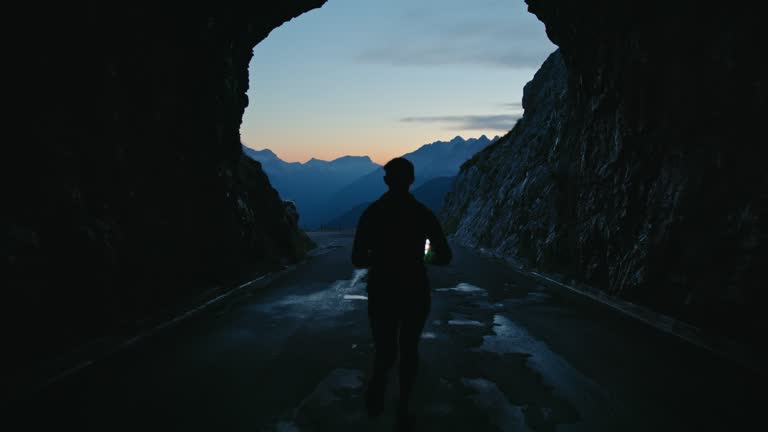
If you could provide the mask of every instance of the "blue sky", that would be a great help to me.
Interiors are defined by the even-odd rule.
[[[304,162],[312,157],[329,160],[345,155],[369,155],[379,164],[435,140],[448,140],[458,135],[469,137],[501,135],[511,128],[521,112],[522,88],[555,47],[546,37],[543,24],[527,12],[524,0],[329,0],[323,7],[303,15],[276,29],[255,48],[250,67],[249,105],[243,119],[241,135],[244,144],[255,149],[270,148],[284,160]]]

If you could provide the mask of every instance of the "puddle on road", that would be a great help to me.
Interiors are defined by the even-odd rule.
[[[483,343],[479,348],[475,348],[475,351],[480,351],[493,352],[497,354],[527,352],[535,348],[536,341],[529,337],[526,331],[507,318],[501,315],[494,315],[493,328],[494,335],[483,336]]]
[[[450,325],[469,326],[485,326],[482,322],[474,320],[460,319],[452,319],[448,321],[449,326]]]
[[[600,406],[604,407],[612,405],[602,389],[594,382],[573,367],[564,359],[550,349],[547,344],[534,338],[522,327],[503,315],[494,315],[493,335],[484,336],[482,345],[478,348],[474,348],[473,351],[481,351],[499,354],[514,353],[524,353],[529,355],[527,363],[531,368],[541,375],[545,383],[553,388],[555,393],[563,397],[573,404],[584,418],[598,418],[600,414],[596,408]]]
[[[525,421],[525,417],[521,407],[511,404],[507,398],[494,382],[481,378],[472,379],[462,378],[461,382],[466,387],[476,392],[471,398],[479,408],[483,409],[493,424],[500,430],[504,432],[510,432],[529,431]]]
[[[467,294],[475,294],[485,296],[487,296],[487,292],[485,289],[466,283],[459,283],[457,286],[449,288],[439,288],[434,291],[441,292],[455,292]]]
[[[580,413],[586,417],[600,416],[595,407],[611,405],[606,403],[604,392],[599,386],[570,365],[567,361],[551,350],[547,344],[532,337],[527,330],[505,316],[498,313],[503,306],[501,303],[489,304],[476,303],[486,310],[497,312],[493,315],[492,335],[485,335],[481,346],[471,350],[477,352],[489,352],[500,355],[514,353],[529,355],[527,365],[542,377],[546,384],[554,388],[556,393],[573,403]],[[503,430],[525,430],[524,416],[520,408],[510,404],[495,383],[482,379],[463,379],[463,384],[477,392],[475,401],[492,412],[497,426]],[[454,292],[471,296],[487,296],[487,290],[470,284],[460,283],[456,287],[438,289],[439,292]],[[447,323],[454,326],[482,327],[488,324],[454,313]],[[549,301],[552,296],[544,290],[536,290],[528,293],[520,302],[529,303],[539,303]]]
[[[537,291],[529,291],[524,297],[516,298],[508,300],[508,302],[513,304],[520,305],[537,304],[550,302],[552,299],[552,294],[547,292]]]
[[[317,316],[321,318],[326,318],[344,313],[356,308],[357,300],[367,300],[365,276],[368,274],[366,269],[354,270],[351,280],[337,280],[329,285],[323,284],[315,284],[316,289],[306,294],[296,295],[289,295],[279,298],[275,301],[255,304],[248,307],[270,315],[287,316],[293,316],[303,319],[309,316]]]

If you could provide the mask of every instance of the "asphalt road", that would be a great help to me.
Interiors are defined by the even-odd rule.
[[[414,401],[415,431],[652,431],[763,430],[764,381],[719,357],[567,290],[545,286],[503,262],[457,246],[453,265],[430,269],[433,292],[433,308],[422,338],[422,366]],[[365,271],[355,270],[349,262],[351,235],[326,233],[313,235],[321,246],[315,256],[258,290],[242,293],[188,320],[89,367],[11,407],[4,430],[81,430],[278,431],[392,431],[397,384],[394,373],[387,410],[383,416],[372,421],[365,416],[362,394],[372,352],[366,313]]]

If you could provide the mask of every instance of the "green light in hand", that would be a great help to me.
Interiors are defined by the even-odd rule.
[[[424,262],[429,265],[432,261],[434,252],[431,250],[430,241],[427,239],[425,243]]]

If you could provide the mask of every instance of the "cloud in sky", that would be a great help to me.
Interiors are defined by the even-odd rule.
[[[401,121],[407,123],[443,123],[445,129],[456,130],[488,130],[509,131],[522,116],[518,114],[495,114],[493,115],[471,115],[437,116],[407,117],[401,119]]]
[[[514,111],[519,111],[522,113],[523,109],[522,104],[521,102],[513,102],[509,103],[502,103],[498,105],[499,107]]]
[[[440,2],[429,2],[421,7],[405,6],[406,12],[400,19],[400,28],[373,44],[362,49],[355,58],[356,62],[405,66],[473,65],[482,67],[531,68],[537,69],[555,48],[545,35],[543,24],[525,11],[525,5],[521,0],[517,3],[506,0],[474,0],[470,2],[463,0],[444,0]],[[438,5],[445,2],[449,3],[442,8]]]
[[[518,50],[513,47],[507,49],[477,48],[459,48],[455,46],[437,45],[419,47],[415,46],[387,46],[368,49],[360,53],[355,59],[360,63],[375,63],[402,66],[425,66],[458,65],[462,64],[514,68],[538,68],[548,53],[542,53],[527,49]]]

